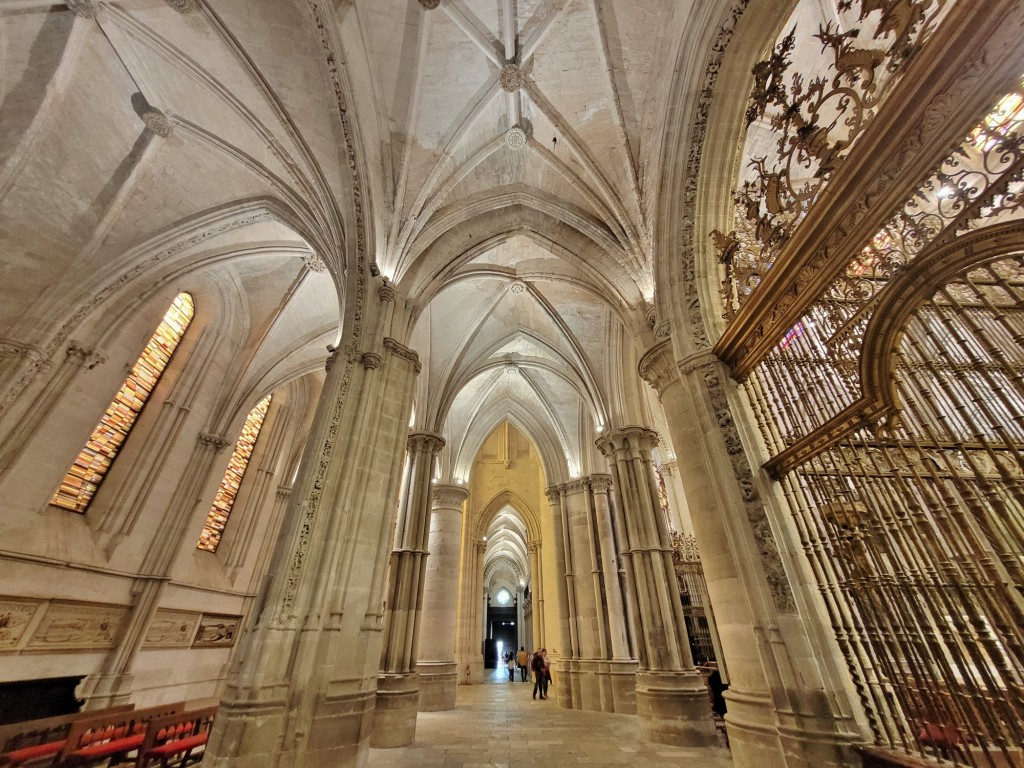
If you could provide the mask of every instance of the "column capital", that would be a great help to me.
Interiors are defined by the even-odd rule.
[[[660,399],[667,386],[679,378],[679,372],[675,362],[670,336],[658,342],[646,351],[638,363],[638,372],[641,377],[656,390]]]
[[[532,554],[540,552],[542,544],[541,540],[532,540],[527,542],[527,546],[528,552]]]
[[[445,440],[439,435],[435,433],[424,431],[410,431],[408,438],[408,448],[410,453],[417,452],[428,452],[436,454],[446,445]]]
[[[564,486],[557,484],[546,487],[545,494],[549,502],[552,506],[560,502],[561,492]]]
[[[581,478],[576,478],[569,481],[562,486],[567,493],[576,493],[586,491],[590,485],[589,477],[583,477]]]
[[[462,505],[469,495],[469,490],[461,486],[455,485],[434,485],[432,493],[432,508],[437,509],[452,509],[461,511]]]
[[[417,374],[421,372],[422,366],[418,354],[395,339],[390,337],[385,337],[383,341],[383,348],[393,355],[410,363]]]
[[[628,456],[649,459],[650,453],[660,442],[660,438],[657,432],[641,425],[629,425],[609,432],[595,443],[604,455],[611,460],[616,458],[616,454],[620,452],[626,452]]]
[[[590,483],[594,493],[606,493],[610,490],[612,483],[612,476],[609,474],[592,474],[590,477]]]

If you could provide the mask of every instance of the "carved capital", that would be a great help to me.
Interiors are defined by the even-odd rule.
[[[596,441],[596,445],[609,460],[615,460],[621,454],[624,459],[640,458],[649,462],[651,452],[660,442],[660,438],[657,432],[646,427],[638,425],[630,425],[611,432]]]
[[[595,494],[607,494],[611,487],[612,481],[612,476],[609,474],[592,474],[590,477],[590,484]]]
[[[558,485],[547,486],[545,490],[545,494],[552,507],[555,507],[560,505],[562,487],[564,486]]]
[[[409,362],[413,365],[414,369],[417,374],[421,371],[422,367],[417,353],[390,337],[385,337],[383,344],[384,348],[393,355]]]
[[[445,440],[439,435],[434,433],[423,431],[414,431],[409,433],[408,440],[408,449],[410,453],[424,453],[428,452],[434,454],[438,453],[445,446]]]
[[[667,386],[678,379],[678,375],[672,348],[671,339],[667,338],[657,343],[645,352],[638,364],[638,372],[641,377],[656,390],[660,398]]]
[[[420,5],[426,10],[432,10],[438,8],[441,0],[419,0]]]
[[[204,447],[212,451],[216,454],[221,453],[226,448],[232,444],[231,440],[225,437],[202,432],[197,435],[198,442]]]
[[[279,501],[283,501],[289,499],[293,490],[291,486],[290,486],[279,485],[276,489],[276,496]]]
[[[360,357],[360,361],[364,368],[364,369],[371,370],[377,369],[380,365],[382,361],[382,357],[378,354],[373,352],[365,352]]]
[[[562,487],[566,493],[573,494],[585,491],[590,487],[589,478],[575,478],[562,485]]]
[[[463,504],[469,495],[469,491],[462,486],[454,485],[446,485],[442,484],[433,486],[432,493],[432,509],[447,509],[461,511]]]

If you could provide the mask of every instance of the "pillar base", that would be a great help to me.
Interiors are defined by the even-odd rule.
[[[456,662],[456,666],[458,685],[464,685],[481,684],[484,680],[484,663],[481,657],[470,661],[464,660]]]
[[[418,708],[419,712],[446,711],[455,709],[456,703],[456,691],[458,683],[457,664],[453,661],[420,661],[417,667],[419,682],[419,701]]]
[[[636,702],[640,725],[640,737],[649,741],[677,746],[696,747],[715,746],[718,742],[715,731],[706,687],[699,673],[695,671],[689,672],[667,672],[639,671],[636,676]]]
[[[305,739],[287,738],[288,707],[283,699],[260,701],[222,701],[218,714],[218,726],[213,732],[202,762],[214,768],[269,768],[280,765],[301,765],[305,768],[347,768],[364,764],[368,745],[365,736],[369,719],[373,717],[374,698],[372,692],[337,693],[319,701],[312,717],[304,722]],[[287,746],[282,752],[282,736]]]
[[[418,680],[416,673],[408,674],[385,674],[379,676],[376,697],[376,708],[370,736],[370,745],[375,748],[391,748],[411,745],[414,741],[419,697]]]
[[[610,685],[612,695],[613,707],[612,711],[619,714],[637,714],[637,701],[636,697],[637,685],[637,671],[638,663],[634,660],[613,660],[608,662]]]

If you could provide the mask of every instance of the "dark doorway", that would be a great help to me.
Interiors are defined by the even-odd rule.
[[[518,649],[517,640],[516,606],[494,607],[488,606],[488,642],[485,642],[485,668],[494,669],[503,663],[501,656],[509,652],[515,653]]]

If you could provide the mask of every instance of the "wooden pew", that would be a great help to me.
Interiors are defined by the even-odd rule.
[[[197,762],[201,760],[217,710],[217,705],[152,720],[147,728],[145,740],[139,751],[135,768],[146,768],[157,763],[162,768],[168,768],[169,761],[180,758],[179,766],[184,766],[191,762]]]
[[[28,766],[54,762],[54,758],[62,752],[73,724],[78,720],[87,719],[130,711],[135,707],[131,704],[112,706],[102,710],[75,713],[12,724],[0,727],[0,766]]]
[[[73,724],[64,747],[56,764],[63,767],[72,768],[108,763],[113,765],[127,760],[129,754],[139,749],[145,740],[147,727],[150,721],[182,712],[186,706],[180,701],[172,703],[103,716],[78,720]]]

